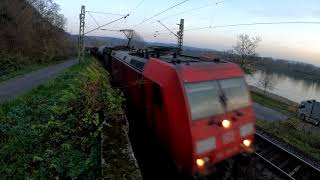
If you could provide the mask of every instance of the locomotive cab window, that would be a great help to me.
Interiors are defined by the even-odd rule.
[[[185,84],[186,91],[189,103],[190,108],[191,110],[192,120],[196,120],[207,117],[215,115],[224,113],[224,108],[220,98],[222,94],[225,96],[227,108],[228,111],[232,111],[249,106],[249,95],[247,91],[246,84],[243,78],[232,78],[228,79],[202,82],[190,83]]]
[[[234,78],[230,79],[220,80],[219,82],[221,86],[222,91],[226,97],[227,99],[227,107],[228,111],[230,111],[237,110],[237,109],[249,106],[249,96],[246,85],[244,79],[240,78]]]
[[[213,115],[223,113],[223,108],[220,102],[219,101],[219,87],[217,81],[207,81],[209,82],[189,83],[185,85],[190,106],[191,111],[192,119],[195,120]]]

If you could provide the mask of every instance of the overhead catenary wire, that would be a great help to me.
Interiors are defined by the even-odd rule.
[[[118,21],[118,22],[113,24],[110,28],[113,29],[118,29],[118,27],[121,27],[124,23],[124,21]],[[130,15],[131,17],[131,14]],[[127,21],[127,18],[126,19]]]
[[[230,27],[247,26],[264,25],[273,25],[290,24],[320,24],[320,21],[285,21],[283,22],[264,22],[250,23],[232,24],[222,25],[210,26],[194,28],[189,29],[185,29],[185,31],[191,31],[205,29],[212,29],[219,28]]]
[[[127,15],[126,15],[122,17],[107,23],[107,24],[102,25],[89,31],[83,34],[87,34],[99,29],[113,23],[119,21],[119,20],[127,18],[129,15],[128,13]]]
[[[94,21],[97,25],[99,28],[100,25],[99,24],[90,12],[87,13],[90,15],[90,16]]]
[[[137,5],[136,7],[131,10],[129,14],[132,15],[134,12],[135,11],[140,7],[145,0],[141,0]]]
[[[220,4],[225,2],[229,0],[224,0],[220,1],[210,2],[213,0],[209,0],[205,2],[205,5],[200,6],[189,9],[172,15],[170,15],[160,19],[158,21],[154,21],[153,23],[158,22],[160,20],[160,21],[173,17],[183,14],[191,12],[197,10],[210,7],[211,6],[215,7]],[[167,33],[160,32],[160,34],[158,30],[158,34],[160,35],[161,34],[169,34]],[[212,20],[211,18],[210,25],[212,24]],[[211,3],[208,3],[209,2]]]
[[[146,21],[150,21],[148,20],[152,19],[157,16],[164,13],[164,12],[169,11],[169,10],[174,8],[187,2],[191,0],[185,0],[168,8],[156,14],[155,14],[152,16],[142,21],[138,24],[137,24],[134,26],[132,27],[134,28],[146,22]]]
[[[210,17],[210,25],[211,27],[214,22],[216,13],[217,13],[217,11],[216,7],[220,4],[226,2],[224,1],[219,1],[221,2],[217,2],[215,6],[212,6]]]
[[[290,24],[320,24],[320,21],[290,21],[286,22],[264,22],[250,23],[232,24],[223,25],[209,26],[201,27],[186,29],[183,31],[193,31],[207,29],[212,29],[221,28],[232,27],[247,26],[264,25],[273,25]],[[171,33],[167,32],[162,32],[156,31],[158,32],[152,34],[157,35],[171,35]]]
[[[121,16],[126,16],[123,14],[109,13],[103,12],[89,11],[85,11],[89,13],[102,14],[108,15]]]
[[[105,31],[116,32],[120,32],[120,29],[101,29],[99,30]]]
[[[161,34],[167,34],[168,31],[156,31],[156,33]],[[176,27],[177,28],[173,28],[170,30],[174,31],[180,29]]]
[[[166,26],[159,20],[158,23],[159,23],[165,28],[172,34],[178,38],[179,38],[178,35],[171,30]]]
[[[221,1],[219,2],[214,2],[208,3],[204,5],[197,7],[191,8],[187,10],[171,15],[167,16],[163,18],[159,19],[160,21],[173,17],[183,14],[193,11],[209,7],[213,5],[217,5],[225,1]],[[158,21],[153,21],[156,22]],[[208,0],[207,2],[209,2]]]
[[[216,5],[223,3],[228,0],[224,0],[216,2]]]

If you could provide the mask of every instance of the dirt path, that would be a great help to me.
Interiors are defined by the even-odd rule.
[[[77,59],[73,59],[65,62],[42,69],[23,75],[14,78],[4,82],[0,83],[0,102],[2,102],[14,99],[18,96],[22,95],[26,92],[36,87],[45,81],[56,77],[60,74],[66,69],[77,63]]]

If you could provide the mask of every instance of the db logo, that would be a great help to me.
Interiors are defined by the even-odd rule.
[[[234,139],[234,132],[232,131],[230,131],[224,134],[223,133],[222,141],[223,139],[223,144],[227,144],[233,141]]]

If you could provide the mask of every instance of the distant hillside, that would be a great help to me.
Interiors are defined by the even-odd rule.
[[[279,74],[283,74],[291,77],[298,80],[303,80],[315,82],[320,82],[320,68],[314,65],[306,63],[287,60],[279,59],[275,59],[267,57],[263,57],[256,61],[256,65],[257,69],[265,71],[271,71]]]
[[[290,60],[276,59],[269,57],[257,57],[254,59],[257,70],[270,71],[287,75],[296,79],[309,80],[315,80],[320,82],[320,68],[316,66],[309,64]],[[85,44],[89,46],[114,45],[125,45],[128,41],[125,39],[110,37],[106,37],[88,36],[85,40]],[[199,56],[205,54],[231,61],[234,61],[228,57],[225,52],[204,48],[200,48],[188,46],[184,46],[183,53],[188,55]],[[145,42],[146,46],[171,46],[175,47],[177,44],[171,44],[152,42]],[[73,35],[73,40],[77,40],[78,35]]]
[[[315,65],[302,62],[281,59],[277,59],[269,57],[252,57],[249,61],[253,63],[256,70],[267,71],[271,72],[288,76],[294,79],[301,80],[310,81],[315,82],[315,81],[320,83],[320,67],[316,66]],[[228,53],[222,53],[222,58],[229,61],[233,62],[237,62],[235,58],[236,57],[229,56]]]
[[[96,46],[96,47],[104,45],[108,46],[125,45],[127,44],[128,40],[126,39],[117,38],[113,37],[109,37],[91,36],[86,36],[85,39],[85,45],[88,46]],[[194,56],[198,56],[203,53],[208,53],[208,52],[217,54],[221,54],[222,52],[211,49],[201,48],[194,47],[188,46],[184,46],[183,50],[185,54],[194,55]],[[145,42],[145,46],[170,46],[175,47],[177,46],[176,44],[172,44],[153,42]],[[72,35],[72,38],[74,42],[77,42],[78,38],[78,35]]]
[[[112,37],[108,37],[90,36],[85,36],[85,41],[84,39],[85,46],[94,46],[98,47],[103,45],[110,46],[125,45],[127,42],[127,40],[125,39],[116,38]],[[73,41],[76,42],[78,41],[78,35],[71,35]]]

